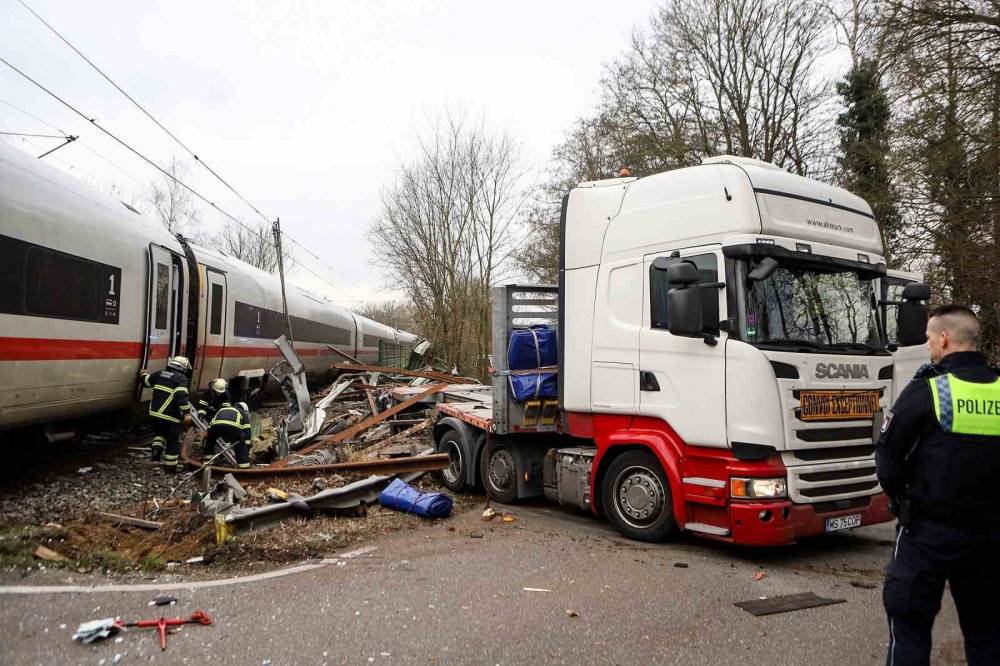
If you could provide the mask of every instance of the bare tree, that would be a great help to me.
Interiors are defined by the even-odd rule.
[[[265,223],[255,225],[228,223],[214,241],[219,250],[261,270],[273,274],[277,272],[279,265],[277,251],[271,226]],[[287,244],[282,243],[282,257],[285,270],[288,271],[292,265],[293,259],[291,251]]]
[[[579,120],[553,154],[554,176],[535,196],[539,202],[526,222],[532,239],[517,255],[523,271],[547,281],[557,273],[559,200],[580,180],[614,177],[625,166],[636,176],[697,164],[703,157],[725,153],[756,158],[775,163],[795,173],[828,176],[833,173],[835,137],[831,120],[835,114],[833,89],[818,75],[817,59],[832,47],[831,15],[811,0],[667,0],[647,28],[635,30],[625,54],[607,65],[601,82],[602,102],[594,114]]]
[[[941,298],[966,303],[979,311],[986,349],[1000,355],[1000,219],[1000,3],[995,0],[889,0],[880,27],[886,37],[890,87],[899,121],[895,132],[896,170],[904,196],[903,213],[906,222],[901,235],[901,252],[910,267],[923,270]]]
[[[159,220],[172,234],[183,233],[192,225],[197,225],[200,221],[200,215],[190,192],[177,182],[184,179],[188,174],[188,167],[174,156],[163,168],[170,176],[164,175],[160,183],[151,183],[148,195],[148,202]]]
[[[449,115],[437,121],[420,139],[418,159],[402,166],[399,180],[382,194],[382,212],[370,227],[368,237],[374,248],[375,262],[406,290],[418,328],[433,342],[438,354],[464,371],[484,376],[489,348],[489,287],[507,272],[515,246],[513,232],[524,202],[518,147],[508,134],[492,134],[482,121],[472,123],[463,118]]]

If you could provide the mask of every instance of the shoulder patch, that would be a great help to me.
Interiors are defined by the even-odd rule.
[[[887,410],[883,419],[880,430],[881,433],[885,433],[888,429],[893,416],[892,410]]]
[[[942,374],[942,367],[932,363],[927,363],[919,367],[914,376],[914,379],[925,379]]]

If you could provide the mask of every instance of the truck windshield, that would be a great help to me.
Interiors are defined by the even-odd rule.
[[[854,353],[874,353],[885,349],[877,325],[877,313],[872,307],[872,298],[875,282],[873,275],[836,267],[824,268],[812,264],[805,266],[783,260],[769,276],[759,281],[741,280],[745,287],[740,299],[740,326],[743,340],[761,346],[800,347],[806,350],[819,348]],[[741,261],[744,277],[753,267]]]

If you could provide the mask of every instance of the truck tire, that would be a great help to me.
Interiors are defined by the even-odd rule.
[[[611,463],[604,476],[602,486],[602,502],[605,514],[618,531],[628,538],[640,541],[657,542],[665,540],[678,532],[673,510],[671,489],[665,474],[657,458],[649,451],[633,450],[622,454]]]
[[[517,498],[518,482],[515,458],[509,445],[501,442],[487,441],[485,448],[481,457],[481,465],[480,470],[483,484],[489,499],[502,503],[513,503]]]
[[[451,491],[457,492],[465,490],[468,464],[466,448],[463,446],[462,435],[454,429],[447,429],[438,441],[436,447],[438,452],[447,454],[449,458],[449,467],[439,472],[439,477],[442,484]]]

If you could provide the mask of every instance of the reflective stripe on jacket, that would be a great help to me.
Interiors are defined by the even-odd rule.
[[[153,389],[152,397],[149,408],[149,416],[176,423],[180,422],[184,414],[190,407],[188,395],[187,378],[185,374],[172,370],[162,370],[151,373],[142,373],[141,378],[142,384]]]

